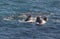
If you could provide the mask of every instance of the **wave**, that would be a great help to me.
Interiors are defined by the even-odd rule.
[[[7,18],[3,18],[3,20],[10,21],[14,19],[11,17],[5,17]]]

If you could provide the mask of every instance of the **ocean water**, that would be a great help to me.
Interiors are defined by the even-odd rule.
[[[60,39],[60,0],[0,0],[0,39]],[[27,16],[28,15],[32,15],[33,18],[34,16],[34,18],[38,16],[42,16],[43,17],[48,16],[48,20],[49,19],[47,23],[46,24],[42,26],[38,25],[36,25],[33,23],[26,23],[22,21],[25,20]]]

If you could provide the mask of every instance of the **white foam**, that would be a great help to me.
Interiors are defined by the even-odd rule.
[[[20,22],[35,22],[36,18],[34,18],[32,17],[29,21],[25,21],[25,19],[21,20],[17,20]]]
[[[6,17],[8,18],[3,18],[3,20],[10,21],[14,18],[11,17]]]
[[[25,17],[23,18],[27,17],[27,16],[23,14],[24,15],[17,16],[20,17]]]

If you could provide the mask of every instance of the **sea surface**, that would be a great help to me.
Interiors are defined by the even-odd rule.
[[[60,0],[0,0],[0,39],[60,39]],[[25,20],[26,19],[28,15],[32,15],[32,17],[36,18],[38,16],[42,16],[44,18],[46,16],[48,16],[48,20],[49,19],[46,24],[42,25],[44,26],[36,25],[33,23],[27,23],[22,20]]]

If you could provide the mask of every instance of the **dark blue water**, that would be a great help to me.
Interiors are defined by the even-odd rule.
[[[60,0],[0,0],[0,39],[60,39]],[[34,17],[42,15],[40,16],[43,16],[41,17],[48,16],[49,19],[47,23],[44,25],[43,26],[35,25],[31,23],[19,22],[20,19],[20,21],[25,19],[27,15],[29,15],[30,14]]]

